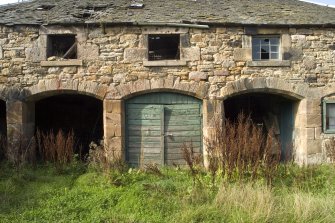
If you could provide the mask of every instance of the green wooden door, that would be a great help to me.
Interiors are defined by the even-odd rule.
[[[202,124],[201,101],[189,96],[172,93],[153,93],[136,97],[131,99],[126,102],[126,143],[127,159],[130,165],[136,166],[147,163],[168,164],[166,165],[179,164],[184,164],[181,148],[184,142],[192,142],[194,148],[194,152],[201,153],[202,147]]]

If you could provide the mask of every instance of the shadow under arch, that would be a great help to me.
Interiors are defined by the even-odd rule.
[[[272,94],[279,95],[286,98],[296,100],[301,100],[307,97],[309,92],[308,84],[304,83],[291,83],[285,80],[278,78],[274,78],[260,77],[258,78],[245,78],[230,82],[224,87],[222,91],[221,98],[224,100],[238,95],[250,93],[267,93]]]
[[[26,99],[32,106],[29,106],[34,114],[34,126],[35,132],[38,130],[45,133],[53,132],[55,135],[60,129],[63,133],[67,134],[73,131],[76,141],[75,148],[75,153],[81,154],[82,157],[88,154],[89,149],[89,145],[92,141],[99,144],[103,137],[103,101],[95,95],[71,90],[63,90],[59,91],[53,91],[43,92],[33,95]]]

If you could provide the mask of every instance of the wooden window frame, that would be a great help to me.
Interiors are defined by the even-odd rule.
[[[281,36],[279,35],[255,35],[253,36],[252,37],[252,61],[282,61],[282,49]],[[276,52],[278,58],[274,59],[271,59],[271,53],[272,55],[271,47],[275,45],[271,45],[271,43],[269,43],[269,59],[263,59],[262,60],[261,55],[259,59],[254,58],[254,56],[255,50],[257,53],[261,50],[257,51],[258,49],[255,48],[254,41],[256,39],[260,39],[258,40],[265,39],[271,39],[275,38],[278,39],[278,46],[276,45],[278,48],[278,52]],[[260,48],[262,47],[261,42],[259,45]]]
[[[180,34],[176,33],[178,34],[148,34],[148,55],[148,61],[179,61],[181,58],[181,53],[180,46],[181,48],[180,37],[181,39]],[[176,50],[176,58],[164,58],[167,56],[163,54],[158,56],[162,56],[162,59],[155,58],[155,56],[150,54],[154,54],[154,51],[151,50],[151,46],[152,48],[150,41],[151,38],[156,38],[160,37],[167,38],[170,36],[173,40],[173,38],[177,38],[178,40],[178,42]]]
[[[327,105],[330,104],[335,104],[335,99],[327,99],[323,100],[323,111],[322,118],[323,132],[325,133],[334,134],[335,132],[335,128],[331,129],[327,129],[327,124],[326,126],[327,118]]]

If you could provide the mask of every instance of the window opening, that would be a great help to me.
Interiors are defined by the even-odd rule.
[[[279,55],[280,43],[280,38],[278,37],[253,37],[252,42],[252,54],[253,60],[277,60],[281,59]]]
[[[177,34],[163,34],[159,35],[149,35],[148,38],[148,43],[149,47],[148,52],[148,59],[149,61],[158,60],[171,60],[175,59],[179,60],[180,58],[180,52],[179,48],[180,42],[180,36]]]
[[[65,35],[50,35],[48,36],[48,40],[47,57],[51,57],[54,56],[65,59],[76,59],[77,57],[77,49],[76,36],[71,34],[67,34]]]
[[[334,133],[335,131],[335,100],[330,100],[332,101],[324,101],[323,108],[324,113],[323,116],[323,122],[324,132],[329,132]]]

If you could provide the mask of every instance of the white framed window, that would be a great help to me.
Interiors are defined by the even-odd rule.
[[[272,60],[281,60],[280,47],[280,36],[253,36],[252,39],[252,59],[253,61]]]
[[[326,133],[335,133],[335,99],[329,99],[323,101],[323,131]]]

